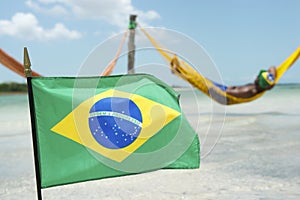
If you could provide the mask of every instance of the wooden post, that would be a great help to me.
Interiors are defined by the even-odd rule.
[[[128,54],[128,74],[132,74],[136,73],[134,71],[135,47],[135,29],[137,24],[136,23],[136,19],[137,15],[130,15],[129,22],[129,29],[130,35],[129,33],[128,49],[129,53]]]

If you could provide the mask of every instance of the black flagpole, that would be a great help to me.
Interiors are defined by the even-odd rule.
[[[30,111],[31,120],[32,136],[33,148],[34,154],[35,172],[36,178],[36,182],[37,196],[38,200],[42,200],[42,196],[41,181],[39,164],[38,160],[38,156],[37,137],[36,132],[35,113],[33,96],[31,78],[32,80],[32,72],[30,67],[31,65],[27,49],[28,48],[24,47],[24,72],[27,79],[28,94]]]

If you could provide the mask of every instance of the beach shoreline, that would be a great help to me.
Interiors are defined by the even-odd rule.
[[[0,96],[4,96],[17,95],[26,95],[29,93],[25,92],[0,92]]]

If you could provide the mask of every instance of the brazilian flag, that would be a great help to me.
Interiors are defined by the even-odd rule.
[[[36,144],[39,175],[41,188],[103,178],[140,173],[164,168],[173,169],[185,169],[198,168],[200,163],[199,143],[198,136],[191,127],[182,113],[179,105],[178,94],[166,84],[152,76],[144,74],[137,74],[133,75],[126,75],[103,77],[36,77],[28,78],[31,87],[30,100],[33,123],[33,134]]]

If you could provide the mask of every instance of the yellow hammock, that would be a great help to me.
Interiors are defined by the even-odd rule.
[[[185,80],[198,89],[214,100],[221,104],[225,105],[229,105],[243,103],[252,101],[262,96],[265,92],[261,92],[254,96],[249,98],[242,98],[233,96],[228,94],[220,88],[217,84],[210,80],[206,78],[199,73],[192,67],[184,61],[178,59],[175,55],[171,57],[168,52],[159,47],[158,43],[141,27],[141,29],[146,36],[152,44],[165,59],[170,63],[174,63],[176,65],[176,69],[172,69],[172,65],[171,67],[172,71],[178,76]],[[292,54],[280,65],[276,69],[276,74],[275,83],[277,83],[282,76],[292,65],[300,56],[300,47]]]

